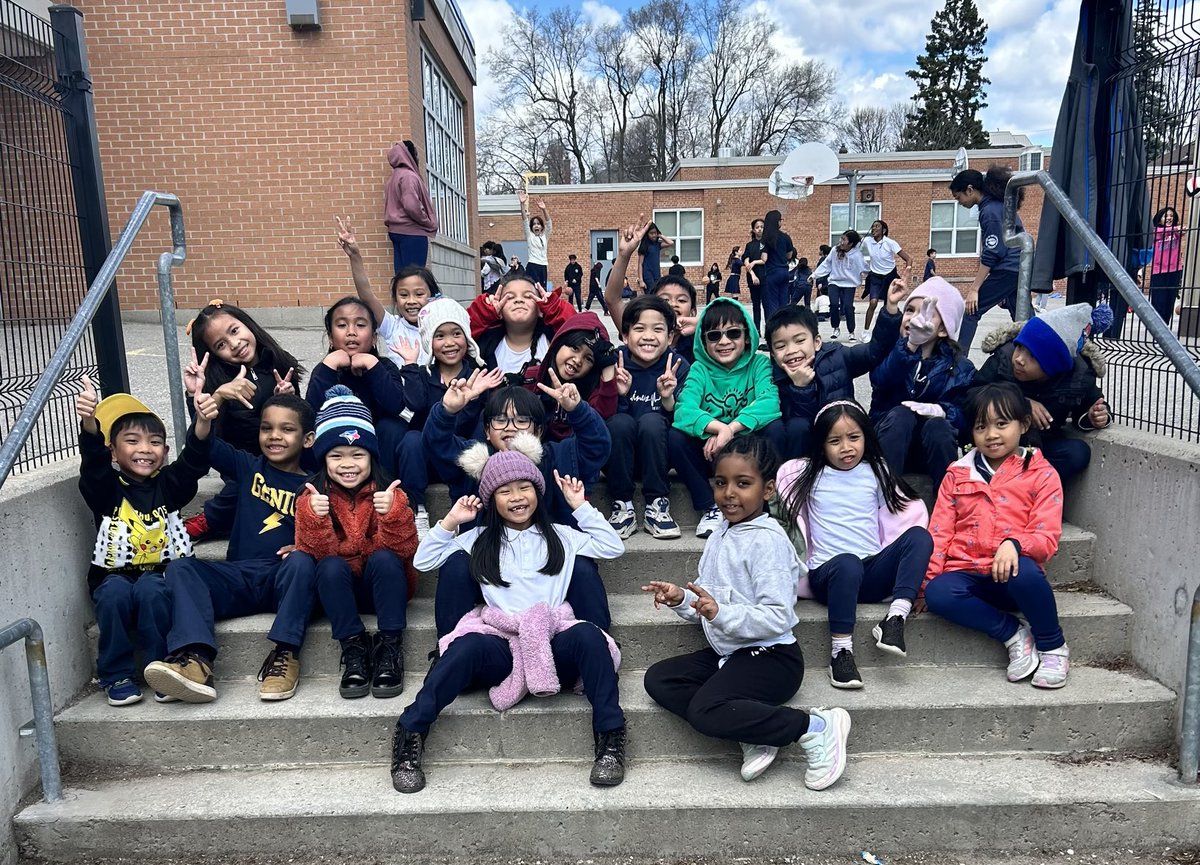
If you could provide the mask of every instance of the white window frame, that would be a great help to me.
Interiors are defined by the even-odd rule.
[[[1019,170],[1024,171],[1035,171],[1044,169],[1044,151],[1039,148],[1033,148],[1023,152],[1020,156],[1019,161]],[[1036,157],[1036,165],[1034,165],[1034,157]]]
[[[832,203],[829,209],[829,245],[835,248],[842,234],[848,229],[850,212],[848,203]],[[882,219],[882,206],[880,202],[857,202],[855,211],[856,221],[856,231],[862,236],[867,236],[872,222]],[[840,223],[840,227],[835,226],[835,211],[845,211],[845,216]]]
[[[962,207],[954,199],[931,201],[930,210],[930,223],[929,248],[936,248],[939,256],[943,258],[977,258],[980,254],[980,233],[977,217],[974,225],[975,241],[975,249],[971,251],[958,252],[958,241],[960,233],[971,230],[970,224],[960,226],[960,219],[963,214],[971,215],[971,210]],[[955,219],[951,228],[934,229],[933,213],[936,208],[949,208],[952,207]],[[934,232],[944,233],[948,231],[951,235],[951,251],[939,250],[934,242]]]
[[[439,236],[466,245],[470,245],[470,227],[466,178],[467,159],[464,146],[465,104],[434,57],[422,47],[423,112],[426,148],[425,163],[430,193],[439,219]]]
[[[676,208],[654,209],[652,221],[660,227],[661,236],[666,237],[674,241],[675,245],[664,250],[667,254],[663,256],[660,262],[661,268],[665,270],[671,265],[670,257],[674,255],[680,255],[680,264],[684,266],[704,266],[704,208],[693,208],[684,207]],[[678,235],[678,230],[682,223],[681,215],[685,213],[698,213],[700,217],[700,233],[695,235]],[[695,260],[687,260],[680,254],[681,240],[698,240],[700,245],[699,259]],[[673,214],[675,218],[676,233],[672,234],[661,229],[661,217],[665,214]]]

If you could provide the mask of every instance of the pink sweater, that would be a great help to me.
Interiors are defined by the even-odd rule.
[[[394,169],[385,186],[384,222],[390,233],[431,237],[436,235],[439,227],[438,218],[428,190],[418,171],[415,161],[402,142],[398,142],[389,150],[388,159]]]

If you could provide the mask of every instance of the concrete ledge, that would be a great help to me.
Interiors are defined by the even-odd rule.
[[[1163,436],[1116,427],[1090,438],[1094,457],[1089,468],[1066,495],[1066,519],[1096,533],[1091,580],[1135,610],[1132,647],[1134,663],[1179,692],[1185,671],[1191,604],[1200,581],[1200,534],[1195,523],[1200,515],[1200,445],[1168,439]]]

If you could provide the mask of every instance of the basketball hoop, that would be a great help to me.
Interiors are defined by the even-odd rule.
[[[830,181],[838,176],[840,165],[837,155],[825,145],[811,142],[801,145],[791,152],[779,166],[773,170],[768,179],[768,193],[775,197],[800,202],[806,201],[813,193],[816,184]]]

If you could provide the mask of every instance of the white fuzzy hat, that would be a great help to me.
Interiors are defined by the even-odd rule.
[[[426,355],[432,357],[432,339],[438,328],[447,323],[457,324],[461,329],[466,339],[468,353],[477,363],[481,361],[480,348],[471,335],[471,328],[468,313],[457,300],[442,297],[433,299],[418,312],[418,325],[421,350]]]

